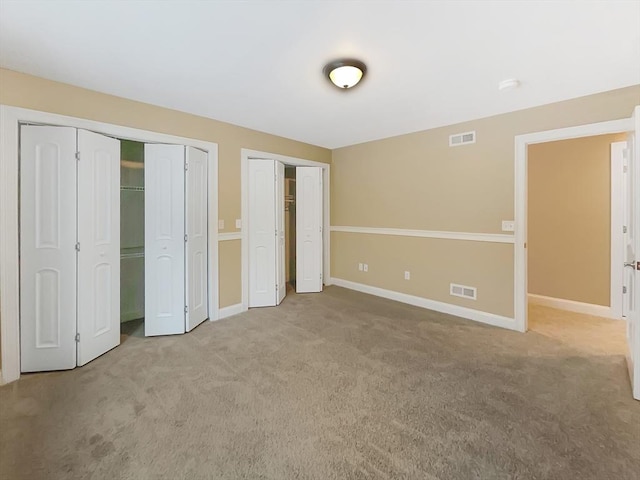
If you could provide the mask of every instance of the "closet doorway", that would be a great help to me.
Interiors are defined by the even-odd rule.
[[[198,149],[181,145],[147,144],[125,140],[121,142],[121,264],[121,322],[127,323],[126,331],[134,332],[138,329],[149,336],[187,333],[208,318],[207,271],[208,244],[207,235],[207,153]]]
[[[186,333],[208,318],[217,319],[217,248],[211,248],[209,211],[217,205],[210,192],[217,168],[217,148],[207,150],[185,145],[147,144],[74,127],[17,123],[15,127],[21,143],[15,145],[16,189],[20,196],[16,209],[19,253],[15,257],[19,282],[17,290],[20,308],[13,325],[4,313],[11,302],[3,302],[2,329],[16,334],[20,348],[8,352],[3,348],[3,362],[16,379],[21,372],[61,370],[83,365],[120,344],[121,322],[145,318],[145,336]],[[3,256],[3,266],[10,267],[7,257]]]
[[[328,191],[329,165],[316,162],[269,154],[254,155],[258,153],[243,150],[242,178],[243,192],[243,220],[247,229],[243,232],[243,304],[248,308],[279,305],[289,290],[299,293],[321,292],[328,274]]]

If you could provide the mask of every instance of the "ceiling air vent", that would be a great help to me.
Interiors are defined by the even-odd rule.
[[[449,146],[458,146],[462,145],[475,143],[476,139],[476,131],[467,132],[458,134],[451,135],[449,138]]]
[[[450,295],[475,300],[477,299],[477,290],[475,287],[471,287],[457,284],[450,283]]]

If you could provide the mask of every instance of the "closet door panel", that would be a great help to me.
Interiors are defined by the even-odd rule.
[[[207,153],[192,147],[186,147],[187,162],[186,181],[186,226],[187,232],[186,255],[186,289],[187,297],[186,332],[191,330],[208,318],[208,273],[207,269],[208,261],[208,212],[207,165],[208,157]]]
[[[286,253],[285,246],[285,168],[284,164],[280,162],[276,162],[276,181],[277,185],[276,192],[276,208],[277,242],[277,304],[279,305],[286,295],[286,282],[285,257]]]
[[[78,130],[78,146],[80,153],[80,159],[78,163],[78,233],[80,248],[78,255],[78,333],[80,334],[78,346],[78,365],[82,366],[120,344],[120,144],[119,140],[83,130]]]
[[[185,332],[185,168],[185,147],[176,145],[146,144],[145,149],[145,330],[145,336],[180,334]]]
[[[296,241],[296,289],[297,293],[316,292],[322,291],[323,281],[322,282],[323,253],[322,224],[323,220],[322,171],[321,167],[296,167],[296,232],[297,236]]]
[[[76,366],[76,176],[76,129],[63,127],[21,126],[20,144],[20,320],[21,372],[29,372],[70,369]]]
[[[249,307],[275,306],[277,302],[276,289],[277,280],[276,229],[276,176],[274,160],[267,160],[249,159],[249,209],[248,214],[249,244]]]

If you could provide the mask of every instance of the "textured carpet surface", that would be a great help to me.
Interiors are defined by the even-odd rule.
[[[122,345],[84,367],[66,372],[24,375],[19,381],[0,388],[0,478],[5,479],[367,479],[575,479],[618,480],[637,479],[640,471],[640,403],[632,400],[623,354],[585,349],[547,333],[518,334],[330,286],[323,294],[289,295],[279,308],[258,309],[214,323],[205,323],[187,335],[146,339],[138,329],[125,337]]]

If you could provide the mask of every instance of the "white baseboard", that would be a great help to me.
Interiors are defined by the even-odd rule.
[[[611,307],[586,303],[563,299],[533,294],[528,294],[528,301],[533,304],[584,314],[612,319],[616,319],[620,320],[621,318],[614,315]]]
[[[242,313],[246,311],[243,307],[242,303],[237,304],[221,308],[219,310],[218,320],[225,318]]]
[[[443,313],[449,314],[471,320],[495,326],[512,330],[518,330],[517,325],[514,319],[490,313],[424,298],[367,285],[333,277],[331,283],[338,286],[381,297]]]

